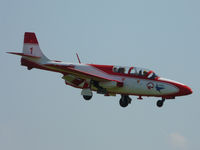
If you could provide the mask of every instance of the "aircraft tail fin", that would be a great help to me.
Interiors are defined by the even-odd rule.
[[[24,36],[24,40],[22,53],[12,52],[8,52],[6,53],[17,55],[22,56],[22,58],[26,57],[27,58],[36,58],[41,61],[48,61],[49,59],[44,55],[39,46],[38,40],[37,39],[35,33],[29,32],[25,32]]]
[[[50,60],[44,55],[39,46],[38,40],[37,39],[35,33],[29,32],[25,32],[24,36],[24,40],[22,53],[14,52],[8,52],[6,53],[22,56],[21,61],[21,65],[26,66],[27,66],[29,70],[35,67],[35,65],[47,63],[46,62]]]
[[[24,55],[27,56],[37,57],[43,59],[48,59],[43,53],[40,48],[39,45],[37,38],[35,34],[36,33],[29,32],[25,32],[24,37],[23,52]]]

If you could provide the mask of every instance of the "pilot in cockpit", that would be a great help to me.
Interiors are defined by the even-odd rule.
[[[138,75],[141,76],[142,76],[142,71],[140,70]]]
[[[119,74],[120,73],[124,73],[125,71],[125,69],[121,67],[118,69]]]
[[[143,71],[143,76],[146,77],[148,73],[147,71]]]

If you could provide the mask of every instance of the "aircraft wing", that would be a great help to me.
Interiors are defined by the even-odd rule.
[[[58,69],[60,71],[68,73],[84,79],[88,79],[88,78],[93,80],[100,81],[114,81],[118,83],[119,84],[123,84],[123,82],[121,78],[120,77],[116,77],[108,74],[107,73],[94,68],[95,67],[90,67],[89,65],[87,70],[82,70],[82,68],[80,67],[75,67],[74,65],[68,64],[69,65],[63,64],[64,65],[57,63],[59,64],[55,63],[50,63],[48,64],[44,64],[45,66],[52,67],[52,69],[55,68],[53,69]]]

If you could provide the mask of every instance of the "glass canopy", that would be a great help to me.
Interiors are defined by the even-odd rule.
[[[113,68],[113,72],[118,73],[131,75],[136,76],[145,77],[151,79],[156,79],[154,78],[158,77],[154,72],[154,71],[148,69],[135,67],[128,67],[118,66],[114,66]]]

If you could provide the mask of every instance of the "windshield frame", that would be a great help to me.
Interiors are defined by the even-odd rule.
[[[135,67],[131,66],[133,67],[119,66],[113,66],[112,70],[114,73],[126,75],[134,77],[144,78],[154,80],[159,78],[159,77],[154,71],[144,68]]]

